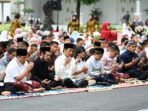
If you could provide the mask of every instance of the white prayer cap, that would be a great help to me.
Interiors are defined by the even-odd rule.
[[[50,35],[51,32],[46,30],[45,30],[43,34],[44,35]]]
[[[14,37],[15,41],[17,38],[21,38],[23,36],[20,34],[16,34]]]

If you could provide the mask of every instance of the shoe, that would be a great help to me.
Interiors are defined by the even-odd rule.
[[[97,82],[96,85],[108,86],[112,85],[108,82]]]
[[[116,81],[109,79],[105,81],[109,83],[112,84],[118,84]]]

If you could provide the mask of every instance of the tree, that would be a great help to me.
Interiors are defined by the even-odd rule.
[[[52,5],[51,1],[48,0],[43,6],[43,11],[46,17],[45,18],[43,22],[43,25],[42,30],[50,30],[51,32],[52,28],[51,23],[52,25],[52,18],[51,20],[52,14]]]
[[[93,10],[92,8],[91,13],[94,17],[94,19],[96,19],[99,23],[100,17],[102,14],[101,10],[99,9],[101,8],[97,8],[93,7]]]
[[[31,17],[31,14],[35,11],[31,8],[25,8],[23,9],[24,15],[26,18],[27,20],[30,15]]]
[[[78,19],[79,21],[80,16],[80,12],[81,4],[90,5],[100,1],[101,0],[76,0],[77,4],[76,9]]]
[[[15,0],[14,3],[15,5],[16,3],[17,10],[19,14],[20,9],[20,5],[25,3],[23,2],[25,1],[19,0]]]

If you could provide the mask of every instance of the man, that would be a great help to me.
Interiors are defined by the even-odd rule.
[[[29,55],[30,56],[38,50],[37,45],[38,44],[33,44],[30,46]]]
[[[62,45],[60,47],[60,52],[63,53],[64,48],[64,44],[69,43],[71,43],[70,38],[69,36],[64,36],[64,41]]]
[[[94,55],[93,55],[87,60],[86,65],[88,68],[88,73],[91,75],[98,75],[102,73],[102,68],[103,70],[102,63],[100,61],[104,53],[104,49],[102,48],[94,48]]]
[[[0,72],[1,70],[0,76],[0,80],[3,80],[5,75],[5,71],[8,64],[16,55],[16,49],[14,48],[8,48],[6,53],[0,60]]]
[[[54,71],[54,63],[56,59],[59,55],[60,53],[59,46],[58,42],[54,41],[53,40],[50,44],[50,57],[49,62],[48,60],[49,66],[51,71]]]
[[[6,52],[7,46],[7,42],[2,41],[1,43],[0,41],[0,58],[3,57],[5,52]]]
[[[122,17],[123,23],[128,23],[130,19],[130,15],[128,10],[125,15]]]
[[[64,39],[64,35],[60,35],[58,41],[59,44],[62,45],[63,45]]]
[[[103,65],[101,61],[102,57],[104,53],[104,49],[102,48],[94,48],[93,51],[94,49],[94,54],[87,60],[86,65],[88,68],[88,76],[90,76],[92,80],[95,80],[93,84],[102,85],[110,85],[110,82],[105,79],[103,72]]]
[[[84,40],[82,38],[78,38],[76,41],[76,46],[79,47],[84,45]]]
[[[138,56],[135,52],[136,48],[136,43],[134,41],[130,40],[129,40],[127,44],[127,50],[120,55],[118,59],[119,61],[119,63],[124,63],[124,65],[122,69],[119,71],[123,73],[127,73],[131,76],[129,77],[137,77],[141,74],[140,73],[137,69],[137,67],[139,60]]]
[[[24,41],[21,41],[23,42],[19,42],[17,45],[17,48],[26,49],[28,50],[29,45],[28,42]]]
[[[72,74],[76,73],[75,72],[75,61],[73,57],[74,55],[75,47],[77,47],[73,44],[69,43],[65,44],[64,45],[64,53],[56,59],[55,64],[55,69],[56,75],[57,75],[62,79],[63,79],[64,86],[71,88],[76,87],[82,87],[87,86],[85,85],[86,81],[72,81]]]
[[[93,48],[100,48],[101,46],[101,42],[95,41],[93,44]]]
[[[135,34],[131,36],[131,40],[132,40],[137,43],[138,43],[142,40],[141,39],[140,35],[136,34]]]
[[[123,36],[123,38],[121,40],[121,45],[119,46],[120,52],[121,55],[126,49],[126,47],[128,40],[129,39]]]
[[[33,61],[37,59],[39,55],[40,51],[41,50],[38,50],[35,52],[31,55],[30,54],[29,61]],[[50,47],[50,44],[48,42],[44,41],[40,44],[40,47]]]
[[[42,41],[45,41],[49,43],[54,39],[54,35],[52,34],[48,34],[50,35],[43,35],[42,37]]]
[[[39,83],[34,81],[27,81],[27,78],[29,78],[29,73],[33,66],[33,64],[32,63],[28,64],[27,63],[26,61],[27,57],[27,50],[25,49],[17,49],[16,53],[16,57],[12,59],[12,60],[8,65],[6,69],[6,75],[4,81],[4,92],[3,90],[2,95],[8,96],[12,93],[14,93],[18,90],[24,91],[27,92],[31,92],[42,91],[45,89],[41,88],[41,87]]]
[[[67,43],[71,43],[70,38],[69,36],[64,36],[64,44]]]
[[[31,74],[31,79],[37,81],[41,83],[43,87],[47,90],[49,90],[53,87],[55,87],[61,85],[61,80],[56,76],[52,73],[50,73],[48,61],[50,57],[50,48],[48,47],[41,47],[40,49],[40,53],[38,58],[33,62],[34,64],[32,71],[31,69],[32,76]]]

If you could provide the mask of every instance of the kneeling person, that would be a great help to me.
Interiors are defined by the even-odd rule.
[[[74,56],[75,46],[75,45],[70,43],[66,43],[65,45],[64,43],[64,53],[56,59],[55,64],[55,69],[56,75],[57,75],[63,80],[64,86],[69,87],[67,88],[82,87],[86,87],[88,83],[86,80],[80,79],[82,80],[73,81],[72,79],[72,75],[76,72],[75,67],[76,63],[75,65],[75,60],[73,56]]]
[[[28,82],[27,77],[29,77],[29,73],[31,69],[33,66],[33,64],[27,64],[26,60],[27,58],[27,50],[25,49],[17,49],[16,53],[16,57],[12,59],[12,60],[8,65],[6,69],[6,75],[4,81],[4,92],[3,90],[2,95],[4,95],[8,96],[12,93],[14,93],[18,90],[24,91],[27,92],[31,92],[42,91],[45,89],[41,88],[41,87],[40,83],[39,83],[35,81],[29,81]]]
[[[61,86],[61,82],[62,83],[60,79],[61,78],[57,78],[59,77],[54,75],[56,74],[51,73],[49,69],[49,66],[48,61],[50,57],[51,53],[50,55],[50,48],[48,47],[41,47],[40,49],[40,53],[38,58],[33,62],[34,64],[32,71],[31,69],[32,76],[31,74],[31,79],[37,81],[41,83],[43,87],[47,90],[49,90],[54,87]]]

